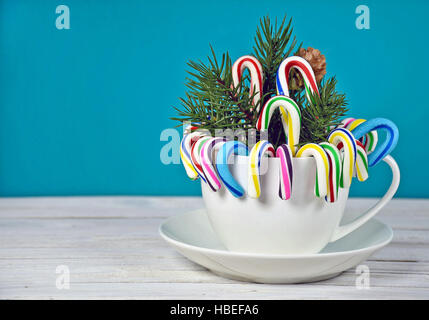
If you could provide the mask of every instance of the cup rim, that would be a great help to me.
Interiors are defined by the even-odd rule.
[[[312,156],[294,157],[296,156],[292,157],[293,161],[307,161],[313,158]],[[248,156],[240,155],[235,155],[235,157],[242,158],[248,158],[251,156],[247,155]],[[274,157],[268,157],[269,162],[270,161],[274,160],[275,161],[279,159],[280,158]]]

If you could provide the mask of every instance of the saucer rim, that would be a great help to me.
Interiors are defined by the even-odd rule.
[[[190,214],[200,212],[206,214],[205,208],[189,211],[176,215],[170,217],[163,221],[158,228],[158,232],[165,241],[179,247],[184,247],[190,250],[197,251],[204,253],[246,258],[279,259],[293,259],[335,257],[352,254],[353,255],[369,251],[373,252],[389,244],[393,238],[393,229],[388,225],[375,218],[372,218],[362,225],[362,226],[373,220],[387,228],[390,234],[388,239],[378,244],[358,249],[336,252],[305,254],[272,254],[250,253],[233,251],[214,249],[206,248],[181,242],[170,237],[163,231],[163,228],[169,221],[186,214]],[[333,242],[341,240],[339,239]]]

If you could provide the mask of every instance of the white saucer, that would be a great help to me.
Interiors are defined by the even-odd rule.
[[[391,228],[376,219],[372,219],[352,233],[337,241],[329,244],[319,254],[303,255],[270,255],[242,253],[227,251],[217,238],[209,223],[205,210],[202,209],[171,217],[161,225],[159,231],[162,237],[178,251],[190,260],[207,268],[221,276],[232,279],[262,283],[293,283],[319,281],[333,277],[365,260],[377,250],[385,246],[391,241],[393,234]],[[346,213],[345,220],[350,220]]]

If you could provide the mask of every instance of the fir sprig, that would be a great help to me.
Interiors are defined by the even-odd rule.
[[[179,116],[170,119],[185,122],[197,123],[199,128],[204,129],[208,129],[213,135],[215,129],[247,129],[254,126],[256,120],[255,109],[252,105],[252,101],[255,93],[249,97],[249,89],[245,86],[245,82],[248,81],[248,76],[243,77],[237,87],[232,86],[232,66],[230,57],[228,53],[223,53],[221,63],[218,63],[215,53],[210,45],[212,56],[208,56],[208,63],[191,61],[187,65],[192,69],[188,72],[190,76],[186,80],[186,86],[188,90],[185,98],[180,98],[182,109],[175,108]]]
[[[273,26],[273,24],[268,16],[267,16],[260,20],[260,24],[257,28],[256,35],[254,38],[255,44],[253,47],[254,55],[262,65],[265,79],[264,80],[263,92],[268,99],[272,96],[276,94],[276,76],[277,70],[281,62],[292,53],[297,43],[295,36],[292,39],[292,34],[293,30],[292,25],[292,18],[286,25],[286,15],[279,26],[276,19]]]
[[[300,145],[308,143],[319,143],[327,140],[327,137],[332,128],[340,124],[341,120],[345,115],[348,110],[346,107],[348,103],[347,103],[345,95],[336,91],[337,80],[333,76],[327,80],[318,85],[320,95],[310,93],[310,98],[311,102],[307,102],[305,108],[301,107],[302,120],[301,125]]]

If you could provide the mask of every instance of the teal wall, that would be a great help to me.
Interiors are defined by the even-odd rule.
[[[184,81],[187,60],[203,58],[209,53],[209,42],[220,52],[228,49],[233,59],[250,52],[258,19],[265,14],[281,17],[286,13],[294,18],[295,34],[307,46],[318,48],[326,55],[329,75],[337,75],[340,89],[347,93],[351,108],[350,115],[364,118],[385,117],[397,123],[401,134],[398,146],[393,153],[401,168],[402,179],[398,197],[429,197],[429,190],[423,182],[429,180],[428,170],[417,166],[426,163],[429,156],[425,120],[428,113],[427,92],[428,61],[428,22],[429,2],[412,0],[404,1],[245,1],[246,6],[235,0],[197,1],[41,1],[0,0],[0,196],[132,194],[137,195],[195,195],[200,193],[198,183],[188,181],[181,165],[163,165],[160,161],[160,131],[176,125],[168,118],[175,114],[172,105],[178,105],[178,97],[185,93]],[[385,189],[390,175],[384,164],[371,168],[369,181],[364,183],[355,182],[351,191],[354,196],[378,196]],[[358,30],[355,26],[355,8],[360,4],[367,4],[371,11],[371,30]],[[55,8],[62,3],[70,7],[71,30],[57,30]]]

